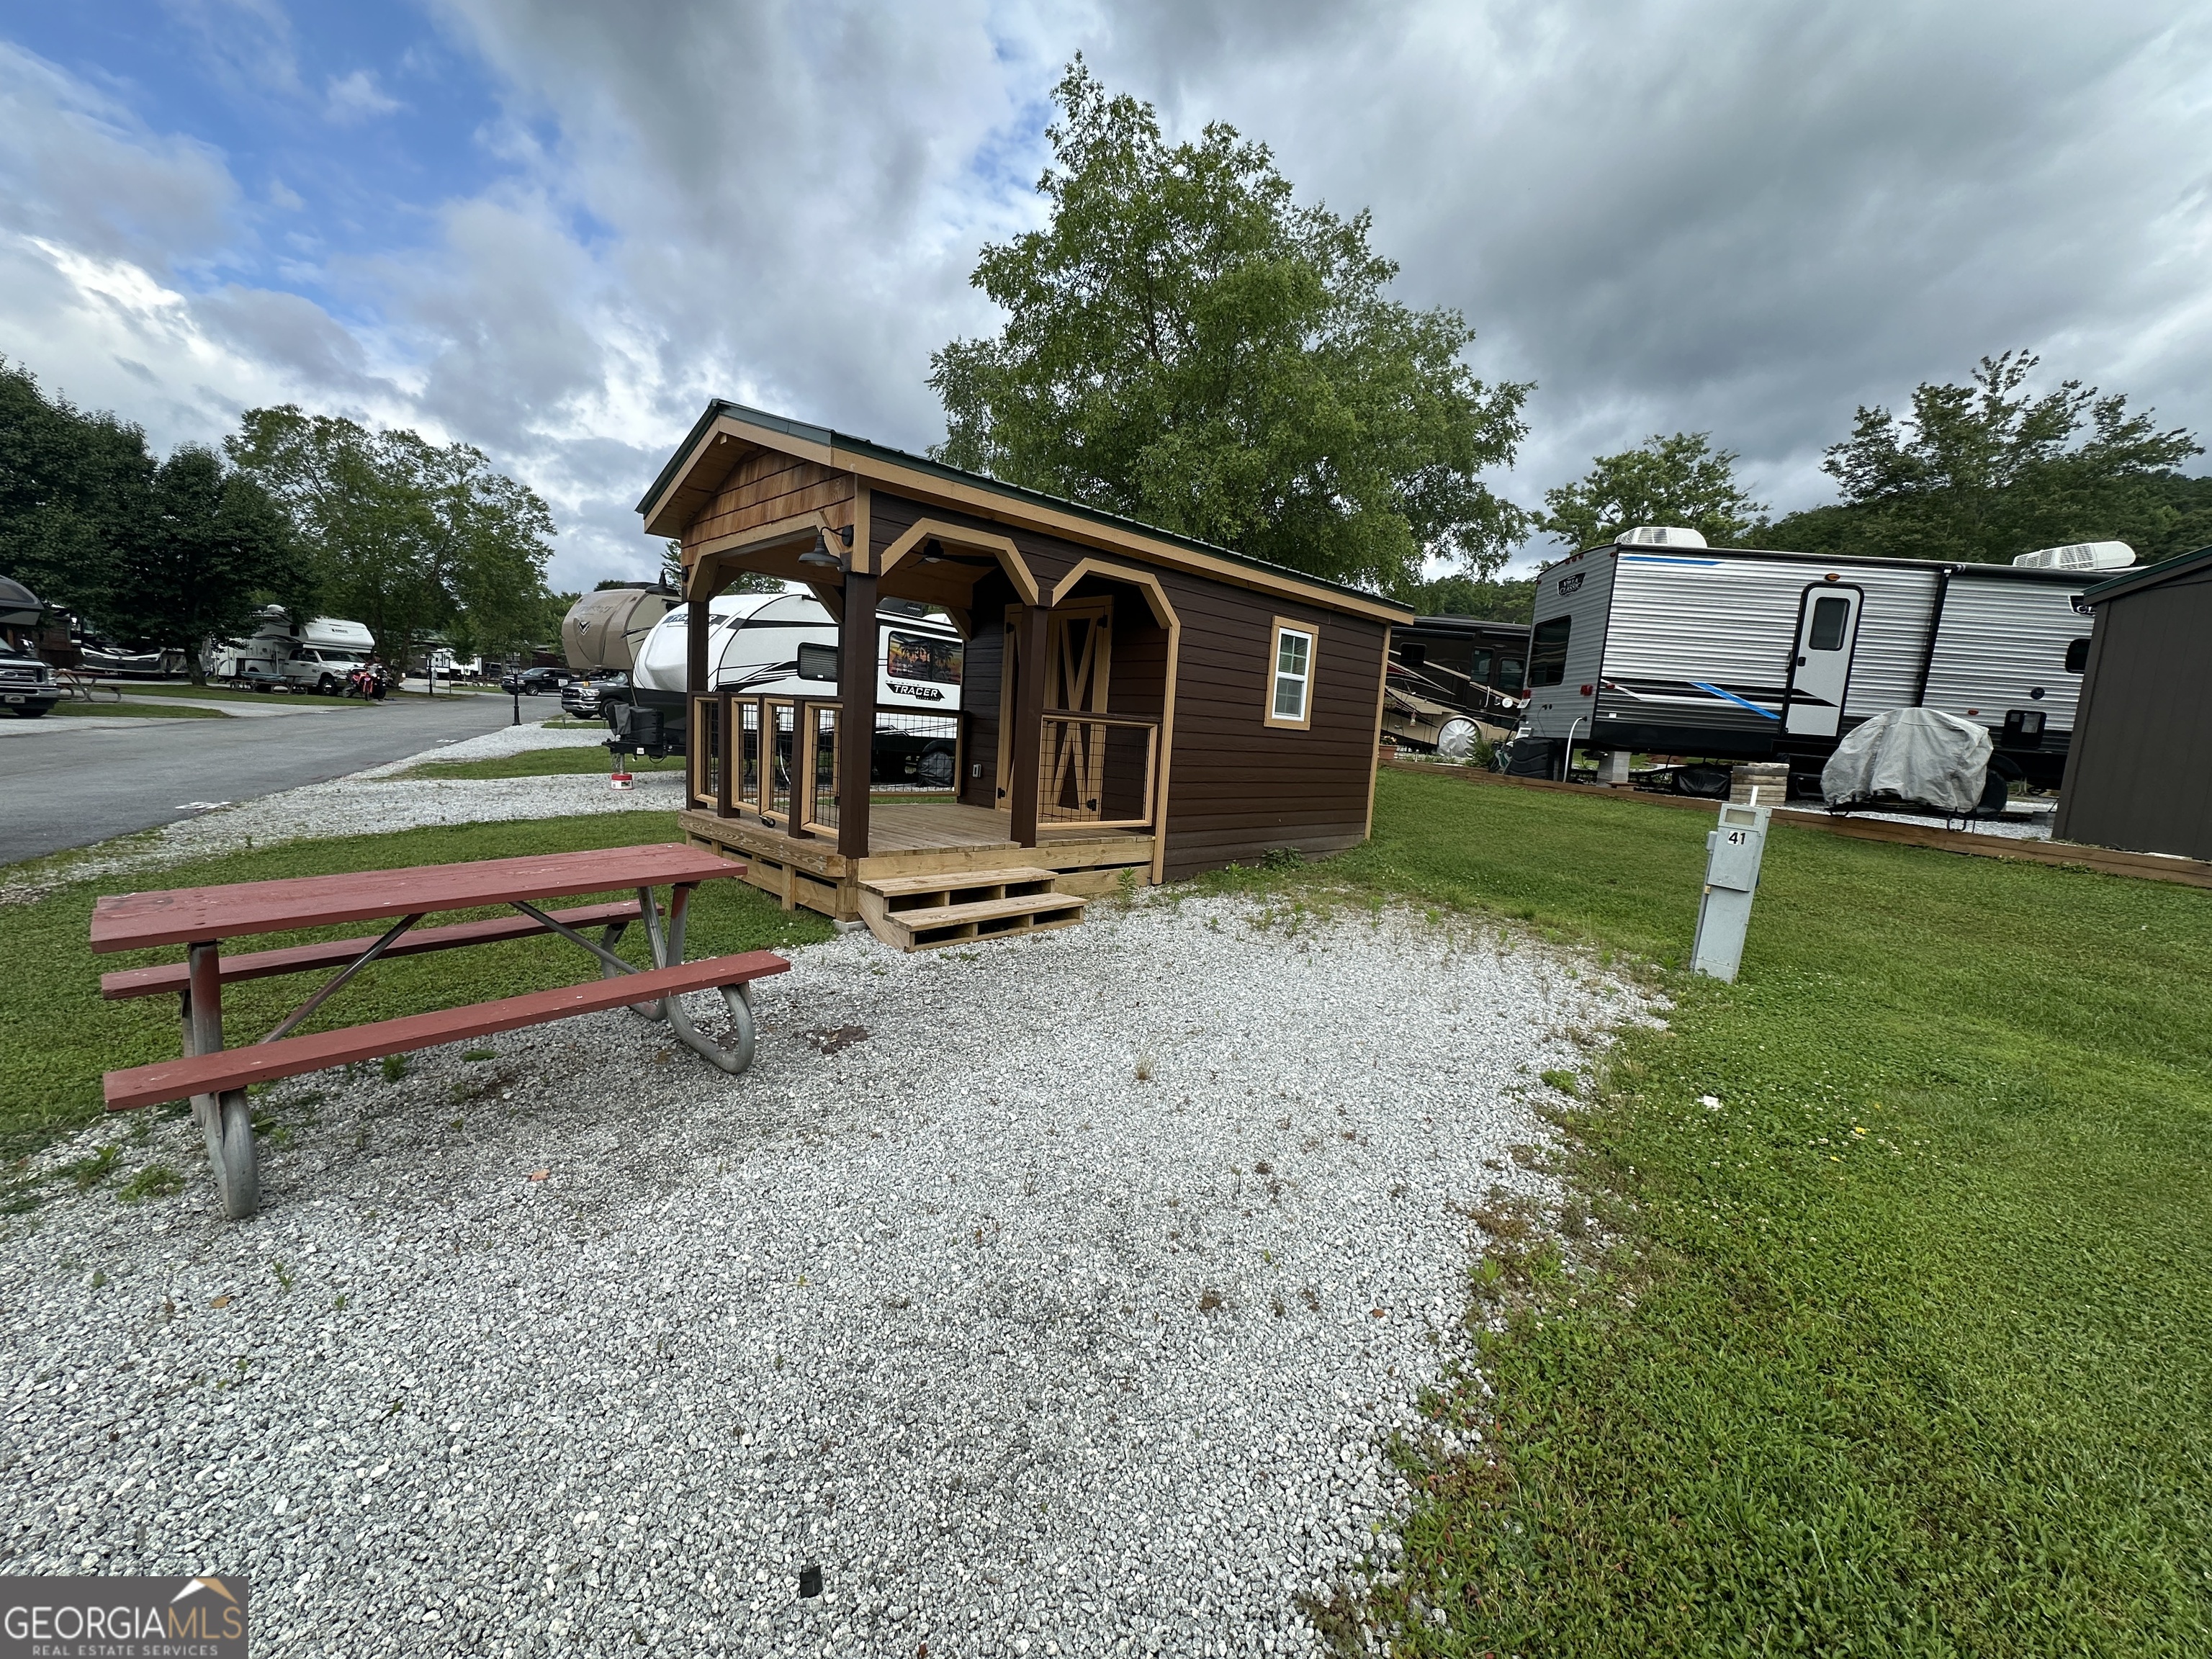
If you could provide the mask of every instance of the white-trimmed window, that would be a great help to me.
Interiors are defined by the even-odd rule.
[[[1318,641],[1316,629],[1310,625],[1279,617],[1273,619],[1270,646],[1267,705],[1264,723],[1272,727],[1306,730],[1310,726],[1315,669]]]

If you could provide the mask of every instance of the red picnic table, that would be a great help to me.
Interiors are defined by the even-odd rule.
[[[115,1111],[189,1097],[205,1136],[224,1211],[234,1218],[251,1214],[258,1205],[254,1146],[246,1091],[252,1084],[623,1006],[667,1024],[680,1041],[726,1073],[739,1073],[750,1064],[756,1042],[749,983],[789,968],[785,958],[764,951],[684,963],[684,935],[690,897],[700,883],[742,877],[746,866],[693,846],[647,846],[106,896],[97,901],[91,925],[91,948],[98,953],[185,944],[187,961],[104,975],[101,995],[110,1000],[171,993],[179,996],[185,1057],[106,1073],[106,1107]],[[354,975],[377,959],[545,934],[560,936],[599,959],[600,981],[305,1036],[289,1035]],[[338,970],[265,1036],[245,1048],[224,1049],[221,1001],[223,983],[334,968]],[[220,944],[229,939],[391,917],[399,918],[380,935],[224,957]],[[684,993],[720,988],[732,1022],[726,1047],[702,1034],[680,1006]],[[613,952],[629,924],[644,921],[656,966],[641,970]],[[415,925],[432,913],[509,904],[519,915],[419,930]],[[547,912],[538,901],[634,888],[635,899]],[[670,886],[665,930],[652,889]],[[600,927],[597,943],[579,930]]]

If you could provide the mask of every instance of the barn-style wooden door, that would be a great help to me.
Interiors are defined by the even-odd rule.
[[[1053,608],[1048,625],[1044,722],[1039,764],[1040,819],[1065,822],[1098,815],[1105,761],[1106,728],[1065,716],[1108,713],[1110,685],[1113,601],[1105,599],[1078,601]],[[1021,609],[1009,609],[1005,632],[1005,669],[1002,676],[997,793],[1002,805],[1006,800],[1010,784]]]

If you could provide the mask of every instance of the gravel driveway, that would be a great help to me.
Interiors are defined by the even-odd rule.
[[[107,1182],[3,1222],[8,1399],[0,1455],[13,1494],[0,1573],[241,1571],[252,1578],[258,1652],[327,1655],[677,1652],[1054,1655],[1316,1650],[1294,1599],[1346,1571],[1396,1512],[1378,1445],[1458,1346],[1473,1208],[1496,1188],[1545,1194],[1513,1152],[1546,1136],[1522,1091],[1583,1054],[1565,1033],[1650,1015],[1638,992],[1543,947],[1401,910],[1314,918],[1232,898],[1155,896],[1058,933],[910,957],[855,934],[798,952],[794,970],[758,988],[764,1035],[753,1072],[726,1079],[623,1012],[495,1039],[495,1059],[434,1050],[396,1083],[371,1068],[296,1080],[268,1096],[262,1215],[221,1225],[188,1121],[172,1118],[125,1147]],[[189,1175],[181,1195],[122,1205],[117,1188],[155,1158]],[[802,1600],[798,1574],[817,1563],[825,1593]]]

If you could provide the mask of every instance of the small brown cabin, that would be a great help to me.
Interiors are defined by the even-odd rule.
[[[753,880],[796,903],[848,919],[897,905],[899,888],[944,896],[950,872],[1036,877],[1040,892],[1084,896],[1188,876],[1281,848],[1317,855],[1358,844],[1369,833],[1388,637],[1411,611],[1389,600],[819,427],[721,401],[710,404],[638,507],[648,534],[680,540],[690,631],[690,836],[746,858]],[[871,798],[871,753],[878,723],[878,606],[899,599],[942,610],[965,641],[951,787],[929,801]],[[819,698],[768,698],[707,689],[711,599],[746,572],[805,583],[838,621],[836,676]],[[982,881],[1011,914],[1023,883]]]
[[[2076,607],[2092,610],[2094,619],[2084,662],[2082,688],[2053,833],[2060,840],[2212,860],[2212,547],[2118,574],[2082,593]]]

